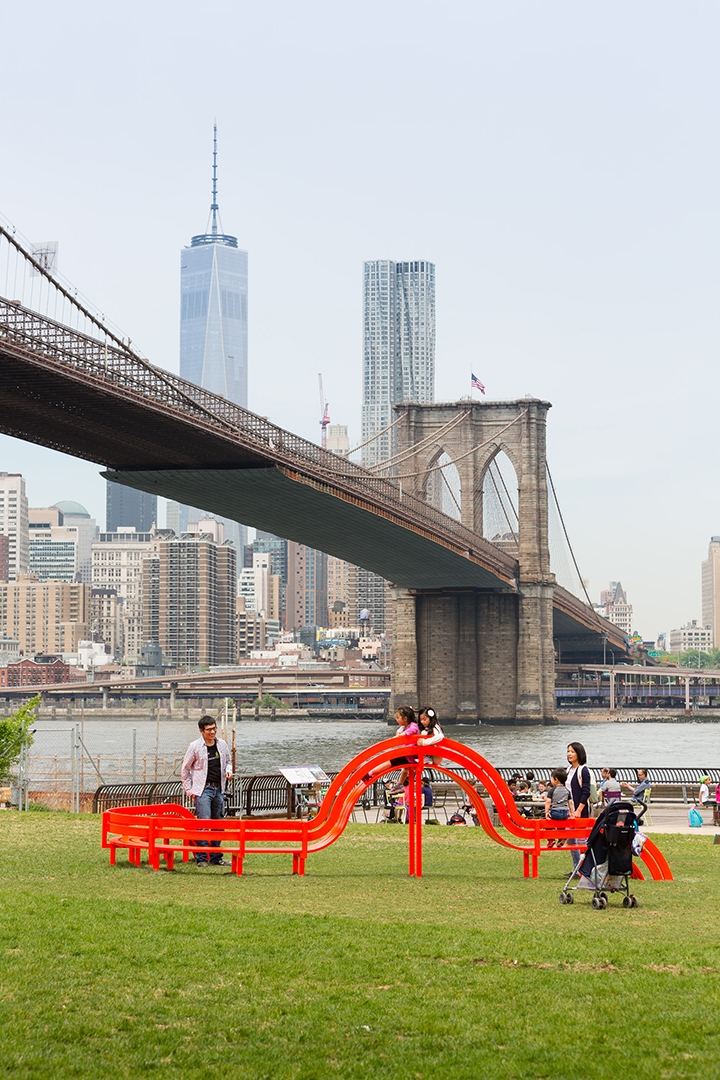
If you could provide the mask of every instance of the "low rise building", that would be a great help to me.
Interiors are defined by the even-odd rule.
[[[5,666],[11,663],[17,662],[20,658],[20,644],[18,640],[10,637],[4,633],[0,633],[0,666]]]
[[[693,650],[701,652],[709,652],[713,647],[713,634],[711,626],[700,626],[697,620],[693,620],[685,626],[671,631],[669,637],[669,644],[668,651],[672,654],[678,654]]]
[[[59,657],[48,656],[39,661],[28,658],[24,658],[16,662],[0,667],[0,687],[14,687],[48,685],[54,684],[87,682],[87,672],[65,662]]]

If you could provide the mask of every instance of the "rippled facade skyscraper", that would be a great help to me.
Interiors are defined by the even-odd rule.
[[[395,447],[394,430],[385,431],[395,419],[393,405],[403,402],[429,403],[434,400],[435,352],[435,265],[426,261],[395,262],[391,260],[373,260],[364,263],[363,324],[363,375],[362,420],[363,464],[371,466],[390,457]],[[380,437],[368,442],[375,434]]]

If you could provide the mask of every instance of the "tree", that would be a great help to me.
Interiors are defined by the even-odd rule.
[[[270,693],[265,692],[261,698],[256,698],[253,706],[265,709],[271,708],[282,709],[286,707],[282,701]]]
[[[21,707],[11,716],[0,721],[0,781],[10,779],[12,771],[20,758],[23,748],[31,746],[33,742],[33,735],[32,726],[36,720],[35,712],[41,701],[41,697],[37,695]]]
[[[690,649],[680,654],[679,661],[682,666],[690,668],[706,669],[710,668],[717,669],[720,658],[720,650],[714,649],[709,652],[700,651],[696,649]]]

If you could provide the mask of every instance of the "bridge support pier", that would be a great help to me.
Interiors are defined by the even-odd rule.
[[[392,590],[393,658],[392,713],[399,705],[434,706],[442,721],[504,725],[539,725],[555,723],[554,658],[552,643],[552,585],[522,584],[518,593],[462,589],[414,592],[397,589]]]

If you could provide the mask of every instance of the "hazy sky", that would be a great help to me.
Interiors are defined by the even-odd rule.
[[[715,2],[498,2],[248,2],[56,3],[31,2],[3,9],[1,212],[33,241],[58,240],[60,269],[158,365],[178,370],[180,248],[205,227],[209,208],[212,122],[219,123],[221,221],[250,253],[250,408],[311,439],[319,439],[317,372],[322,372],[333,423],[348,423],[352,442],[359,441],[363,259],[429,259],[437,265],[437,399],[467,396],[471,369],[482,378],[493,400],[533,395],[549,399],[549,458],[569,531],[593,600],[611,578],[622,580],[645,638],[700,616],[700,566],[711,534],[720,534],[717,488],[719,171],[717,50],[720,10]],[[104,524],[104,485],[94,467],[1,436],[0,468],[25,473],[31,506],[78,499]]]

